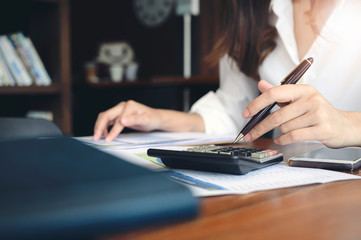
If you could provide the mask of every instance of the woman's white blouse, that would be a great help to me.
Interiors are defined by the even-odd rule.
[[[292,0],[271,0],[270,10],[273,14],[273,21],[278,32],[277,47],[265,60],[259,69],[260,78],[278,86],[281,80],[304,58],[313,57],[315,62],[299,82],[313,86],[336,108],[347,111],[361,111],[361,0],[348,0],[340,1],[332,14],[327,21],[319,36],[315,41],[305,56],[298,56],[297,48],[293,28],[293,17]],[[249,103],[259,95],[256,82],[242,73],[232,59],[226,55],[220,61],[220,88],[215,92],[209,92],[195,103],[189,112],[201,114],[205,124],[206,133],[227,134],[237,134],[249,119],[242,118],[242,113]]]

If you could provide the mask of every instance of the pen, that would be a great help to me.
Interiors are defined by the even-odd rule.
[[[313,62],[313,58],[310,57],[304,60],[297,66],[281,81],[281,85],[290,84],[294,84],[298,82],[298,81],[309,68]],[[266,117],[271,110],[277,103],[273,103],[263,109],[256,114],[251,119],[240,132],[236,138],[233,143],[236,143],[244,137],[252,128]]]

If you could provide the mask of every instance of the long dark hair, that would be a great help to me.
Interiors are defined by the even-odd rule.
[[[225,4],[225,13],[221,30],[213,50],[209,58],[218,61],[221,56],[228,54],[235,61],[242,72],[256,80],[259,80],[258,68],[265,58],[276,46],[275,38],[278,36],[275,27],[271,26],[269,22],[270,15],[269,10],[271,0],[227,0]]]

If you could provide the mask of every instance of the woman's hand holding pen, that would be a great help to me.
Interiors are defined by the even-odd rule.
[[[328,147],[334,147],[355,146],[360,145],[361,127],[359,127],[361,119],[361,114],[354,112],[347,112],[336,109],[317,91],[310,85],[283,85],[276,87],[263,80],[259,82],[258,87],[262,94],[249,104],[243,113],[243,117],[250,118],[262,109],[270,104],[277,102],[281,108],[275,111],[262,121],[255,126],[243,139],[246,141],[252,141],[274,128],[279,126],[282,133],[280,137],[276,138],[275,143],[283,145],[303,141],[312,140],[316,140],[321,142]]]

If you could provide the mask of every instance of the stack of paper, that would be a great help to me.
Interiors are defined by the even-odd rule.
[[[234,140],[234,136],[214,136],[201,133],[153,133],[123,134],[118,137],[111,147],[99,141],[98,147],[107,152],[135,164],[157,171],[166,172],[170,178],[189,187],[195,196],[207,196],[231,194],[244,194],[258,191],[282,188],[344,180],[361,179],[360,176],[334,171],[319,169],[292,167],[288,166],[285,162],[266,168],[251,172],[245,175],[235,175],[216,173],[165,168],[160,159],[147,156],[146,152],[148,148],[153,147],[177,150],[181,150],[188,147],[174,145],[199,144]],[[89,142],[96,146],[91,140]],[[114,143],[120,143],[116,146]]]

